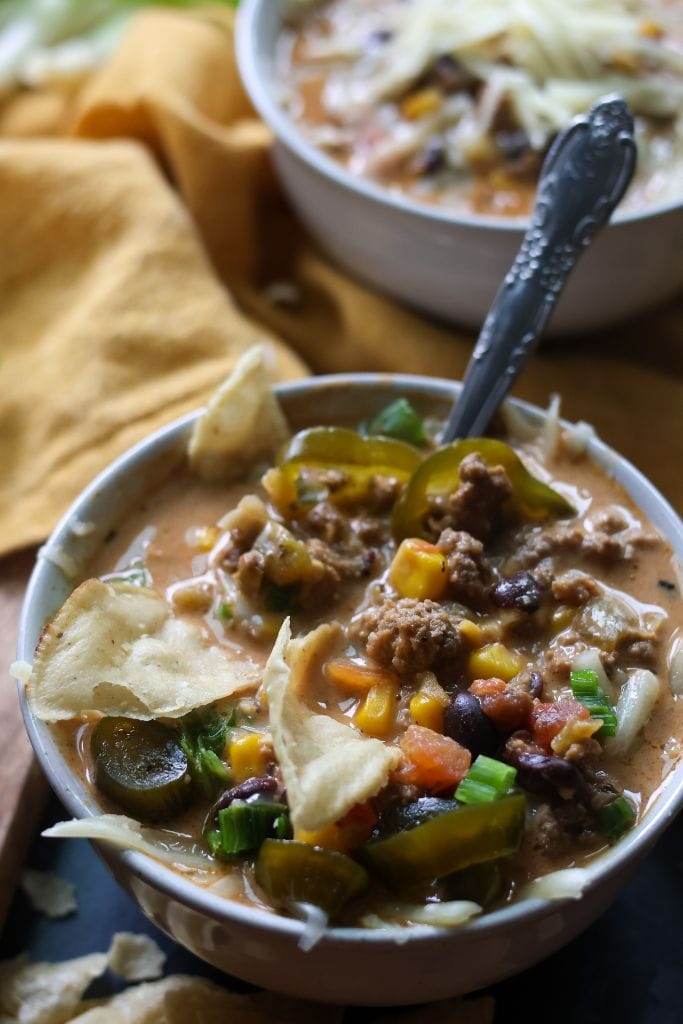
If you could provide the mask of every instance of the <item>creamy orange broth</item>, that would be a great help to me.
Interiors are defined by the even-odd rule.
[[[180,468],[128,516],[103,546],[89,568],[90,576],[103,576],[126,568],[133,556],[142,556],[154,588],[166,595],[172,607],[176,585],[189,580],[216,581],[211,552],[198,552],[194,542],[198,531],[214,524],[246,494],[266,494],[255,482],[226,486],[208,486]],[[530,445],[525,451],[529,466],[539,475],[547,475],[570,499],[583,519],[615,505],[644,526],[651,538],[632,562],[590,569],[597,580],[625,596],[642,612],[646,606],[667,616],[661,627],[657,663],[652,669],[663,680],[667,680],[667,658],[673,641],[683,626],[683,606],[671,551],[618,485],[584,457],[575,459],[563,453],[542,468],[539,452]],[[640,815],[653,799],[680,751],[679,739],[683,736],[683,699],[673,697],[667,681],[652,716],[631,756],[625,761],[604,758],[601,763],[638,806]],[[599,852],[600,846],[553,857],[538,854],[526,846],[508,865],[503,901],[511,898],[522,883],[554,868],[582,862]],[[212,611],[184,615],[202,625],[208,639],[223,646],[227,656],[250,657],[257,665],[264,665],[272,643],[252,638],[241,629],[225,628]],[[378,585],[376,581],[346,584],[342,600],[316,613],[297,613],[293,619],[295,633],[307,631],[321,621],[348,620],[368,590]],[[319,665],[309,679],[308,702],[339,718],[351,718],[359,700],[343,695],[329,683]],[[93,785],[88,739],[93,723],[67,723],[56,728],[66,753],[76,769]],[[230,877],[221,883],[228,896],[265,906],[254,885],[250,866],[221,866],[215,870]],[[189,834],[199,834],[207,806],[199,807],[164,826]],[[357,920],[364,907],[376,908],[384,890],[375,884],[368,897],[356,901],[344,919]],[[408,723],[408,693],[403,696],[397,720],[398,732]],[[217,872],[197,873],[194,880],[203,885],[216,884]],[[527,643],[526,652],[531,656],[547,643],[547,637]],[[254,709],[253,728],[268,728],[264,713]],[[558,568],[571,568],[575,563],[570,554],[557,557]],[[661,580],[675,585],[675,591],[662,587]]]

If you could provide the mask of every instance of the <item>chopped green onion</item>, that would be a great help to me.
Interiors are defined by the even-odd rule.
[[[603,737],[616,735],[617,719],[612,706],[609,702],[606,694],[599,685],[599,677],[595,671],[588,669],[571,671],[570,678],[572,692],[575,698],[580,701],[594,719],[601,719],[603,724],[597,735]]]
[[[582,699],[586,697],[597,697],[600,691],[598,674],[594,671],[589,669],[573,670],[570,675],[571,688],[574,696],[578,699]]]
[[[287,807],[283,804],[264,802],[247,803],[236,799],[230,806],[219,811],[218,818],[220,846],[216,846],[216,840],[210,838],[211,832],[206,835],[210,850],[212,842],[216,847],[218,855],[226,857],[257,850],[266,838],[276,836],[278,827],[283,830],[283,825],[276,824],[284,818],[288,821]]]
[[[484,755],[480,755],[471,766],[467,774],[458,786],[454,794],[456,799],[463,803],[472,804],[491,802],[505,795],[513,787],[517,772],[514,767]]]
[[[618,839],[633,826],[636,820],[636,811],[632,804],[623,796],[619,796],[615,800],[603,807],[598,816],[598,822],[601,832],[612,842]]]
[[[274,831],[277,839],[291,839],[293,834],[290,819],[288,813],[285,812],[277,817],[274,823]]]
[[[222,621],[226,622],[230,621],[234,618],[234,614],[232,606],[228,602],[222,601],[217,605],[217,615]]]
[[[372,419],[361,427],[362,432],[372,435],[381,435],[403,441],[419,447],[425,444],[427,437],[422,419],[408,400],[404,398],[399,398],[382,410]]]

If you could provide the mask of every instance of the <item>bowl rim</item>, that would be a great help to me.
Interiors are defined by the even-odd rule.
[[[271,76],[259,58],[258,47],[260,17],[266,6],[276,2],[281,13],[286,0],[242,0],[236,16],[235,44],[238,68],[245,88],[256,110],[280,142],[321,175],[347,190],[396,212],[415,215],[426,221],[441,225],[457,226],[465,228],[485,228],[522,235],[529,225],[529,218],[511,218],[461,213],[446,208],[419,202],[398,191],[393,191],[347,170],[343,165],[309,142],[276,100],[271,85]],[[679,198],[649,205],[640,210],[616,211],[607,226],[627,224],[669,214],[683,208],[683,195]]]
[[[278,933],[299,942],[305,927],[303,923],[268,910],[242,904],[210,892],[147,855],[106,845],[107,857],[155,889],[218,922]],[[327,928],[320,943],[325,945],[363,943],[387,947],[406,942],[440,943],[445,937],[454,942],[496,934],[548,915],[562,901],[526,897],[484,914],[454,929],[415,924],[408,929],[397,924],[375,929],[338,926]],[[90,502],[115,488],[140,463],[161,458],[180,442],[202,409],[181,416],[149,435],[109,464],[78,496],[54,529],[45,547],[73,544],[72,522],[88,520]],[[589,877],[581,898],[586,899],[588,891],[636,864],[683,806],[683,761],[670,773],[642,820],[620,843],[595,856],[585,867]],[[329,388],[371,390],[388,387],[403,394],[449,401],[460,392],[461,381],[407,374],[349,373],[305,378],[276,385],[277,397],[293,402],[308,391]],[[87,789],[57,750],[48,725],[36,719],[28,706],[24,686],[18,685],[22,716],[33,748],[53,791],[76,819],[93,816],[86,802]],[[678,557],[683,562],[683,523],[668,502],[637,468],[597,438],[588,441],[588,452],[610,473],[610,467],[619,467],[622,487],[639,486],[670,527],[662,530]],[[38,558],[32,572],[22,607],[17,640],[17,660],[31,662],[35,651],[31,633],[32,609],[49,594],[50,580],[62,571],[49,560]],[[545,415],[539,407],[514,398],[511,403],[539,425]],[[52,744],[52,752],[46,748],[46,740]]]

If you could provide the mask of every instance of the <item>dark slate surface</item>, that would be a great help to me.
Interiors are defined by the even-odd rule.
[[[550,1020],[558,1024],[683,1024],[683,818],[677,820],[609,911],[584,934],[542,964],[493,988],[496,1004],[495,1024]],[[219,980],[223,977],[159,933],[117,886],[87,841],[37,841],[29,859],[31,866],[53,870],[77,884],[79,913],[60,922],[50,921],[31,911],[23,893],[17,893],[0,944],[0,957],[7,958],[27,949],[33,959],[57,960],[106,949],[115,930],[151,933],[168,954],[167,971],[199,974]],[[108,979],[97,983],[92,995],[115,989],[115,983]],[[48,811],[48,821],[66,817],[55,802]],[[364,1011],[353,1011],[346,1020],[366,1018]]]

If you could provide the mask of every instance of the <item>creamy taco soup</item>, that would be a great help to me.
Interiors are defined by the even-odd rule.
[[[581,885],[581,866],[626,834],[644,813],[680,754],[683,717],[678,633],[683,617],[678,577],[668,545],[616,484],[586,458],[575,435],[470,439],[439,448],[439,422],[426,420],[403,398],[361,423],[309,428],[291,435],[253,352],[196,425],[188,458],[110,535],[82,583],[43,632],[28,687],[34,713],[51,722],[74,767],[95,793],[103,816],[58,827],[53,834],[84,834],[143,849],[225,896],[313,920],[360,924],[454,924],[534,890],[541,878],[552,896],[554,879]]]
[[[633,209],[683,196],[683,14],[679,0],[420,0],[305,0],[289,4],[289,19],[277,47],[277,78],[281,102],[307,138],[355,173],[415,199],[463,212],[512,216],[529,214],[542,160],[556,133],[605,94],[623,95],[635,116],[639,156],[636,179],[624,202]]]

